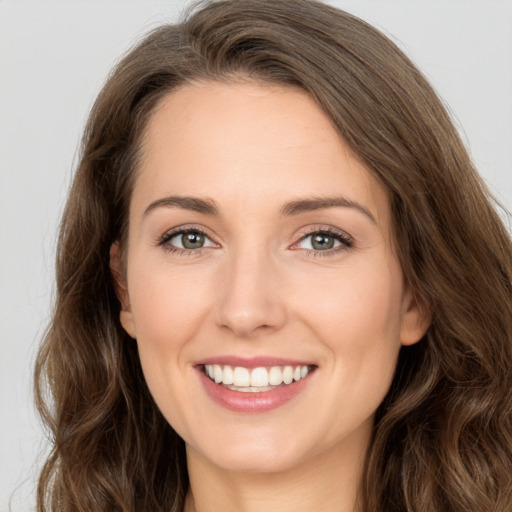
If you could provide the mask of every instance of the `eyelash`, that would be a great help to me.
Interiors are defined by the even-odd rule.
[[[354,242],[352,238],[344,233],[331,228],[319,227],[308,231],[292,246],[296,246],[308,238],[315,235],[324,235],[332,238],[341,243],[339,246],[331,249],[323,250],[305,249],[306,256],[311,256],[316,258],[321,257],[327,257],[336,255],[353,247]]]
[[[211,239],[206,232],[196,227],[185,227],[181,227],[166,233],[159,238],[157,242],[157,245],[162,247],[167,252],[179,255],[188,256],[200,255],[208,247],[203,247],[195,249],[183,249],[169,244],[169,241],[176,236],[191,233],[202,235],[206,238]]]
[[[316,235],[324,235],[333,238],[341,244],[338,247],[324,250],[304,249],[306,255],[314,257],[328,257],[351,248],[354,242],[352,238],[346,234],[329,228],[321,227],[310,230],[303,234],[299,240],[293,244],[292,248],[298,245],[309,237]],[[157,245],[162,247],[166,251],[174,254],[187,256],[200,255],[207,247],[203,247],[195,249],[183,249],[169,244],[169,241],[176,236],[191,233],[199,234],[209,239],[208,233],[196,227],[182,227],[166,233],[157,240]]]

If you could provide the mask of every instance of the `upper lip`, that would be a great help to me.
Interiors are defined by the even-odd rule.
[[[219,356],[214,356],[203,359],[196,362],[196,366],[212,365],[214,364],[223,365],[227,365],[235,367],[253,368],[260,367],[285,366],[304,366],[313,365],[310,361],[268,356],[243,357],[228,355],[221,355]]]

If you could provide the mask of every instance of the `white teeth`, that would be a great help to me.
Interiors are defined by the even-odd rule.
[[[283,371],[283,382],[286,384],[290,384],[292,381],[293,383],[293,368],[290,366],[285,366],[284,370]]]
[[[269,383],[272,385],[277,386],[281,384],[282,384],[283,378],[282,371],[280,367],[276,366],[275,367],[271,367],[269,373]]]
[[[251,372],[251,377],[250,381],[252,387],[261,387],[268,386],[269,375],[266,369],[262,367],[254,368]]]
[[[249,370],[243,367],[235,367],[233,374],[233,384],[238,387],[250,387],[250,377]]]
[[[213,365],[205,365],[204,370],[206,375],[217,384],[222,384],[230,388],[245,392],[260,391],[267,391],[283,384],[287,385],[306,377],[312,368],[306,365],[302,366],[273,366],[268,368],[262,367],[258,367],[251,370],[244,367],[232,367],[228,365],[223,365],[215,364]]]
[[[219,383],[223,381],[223,372],[222,368],[218,365],[214,365],[213,367],[214,379],[216,383]]]
[[[223,376],[222,383],[226,385],[230,385],[234,383],[234,374],[233,369],[229,366],[225,366],[223,370]]]

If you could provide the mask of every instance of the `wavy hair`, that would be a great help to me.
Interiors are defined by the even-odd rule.
[[[397,46],[370,25],[347,13],[313,0],[223,0],[205,3],[189,12],[180,24],[163,25],[146,36],[117,64],[94,104],[83,137],[81,155],[60,227],[56,267],[57,292],[53,315],[38,356],[35,372],[36,403],[51,435],[52,450],[42,470],[38,490],[38,512],[127,511],[136,512],[181,511],[188,484],[183,443],[158,410],[145,383],[136,348],[119,324],[120,306],[111,281],[108,253],[113,242],[126,240],[130,196],[145,125],[162,98],[176,88],[196,80],[234,80],[240,77],[301,88],[311,95],[332,120],[342,137],[389,193],[393,218],[394,241],[405,279],[428,310],[433,320],[421,343],[402,348],[392,386],[377,413],[363,483],[365,512],[510,512],[512,506],[512,246],[510,236],[496,212],[495,203],[473,165],[446,110],[425,78]]]

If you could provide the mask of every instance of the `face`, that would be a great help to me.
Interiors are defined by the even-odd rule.
[[[135,183],[130,209],[126,280],[118,279],[122,325],[137,342],[145,378],[163,415],[186,442],[188,453],[225,469],[247,471],[279,471],[367,445],[374,414],[390,386],[400,346],[418,341],[426,328],[411,293],[405,288],[401,269],[392,247],[390,209],[386,192],[350,152],[323,111],[305,93],[295,89],[263,84],[210,82],[186,86],[168,95],[153,115],[145,133],[140,170]],[[112,269],[119,271],[119,248],[112,246]]]

